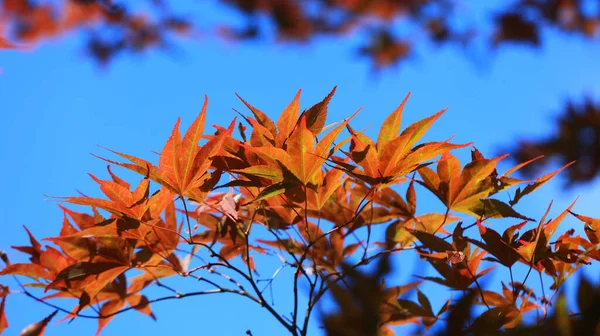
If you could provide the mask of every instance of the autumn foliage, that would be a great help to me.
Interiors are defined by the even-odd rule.
[[[538,140],[522,140],[510,151],[514,152],[515,158],[525,160],[542,155],[549,157],[553,156],[560,162],[564,163],[577,160],[577,164],[567,171],[569,184],[574,185],[593,181],[600,172],[600,105],[588,98],[581,105],[571,101],[567,102],[565,109],[557,119],[556,124],[558,131],[551,135]],[[531,176],[541,167],[537,165],[536,167],[526,167],[523,172]]]
[[[567,314],[560,291],[565,281],[580,267],[600,258],[600,221],[572,212],[574,203],[554,216],[550,205],[541,217],[515,209],[518,203],[566,167],[528,181],[512,175],[539,158],[527,161],[499,174],[496,167],[506,156],[487,158],[472,146],[470,161],[462,164],[454,154],[472,145],[445,141],[419,142],[445,109],[403,128],[401,122],[408,96],[385,120],[375,140],[350,125],[351,118],[327,125],[327,110],[335,89],[319,103],[300,112],[300,90],[275,121],[243,99],[250,112],[208,136],[205,127],[208,100],[183,136],[177,122],[156,163],[111,150],[111,158],[99,157],[109,164],[106,178],[90,174],[105,196],[100,199],[83,195],[58,198],[64,217],[58,236],[43,239],[44,245],[26,228],[30,244],[12,248],[30,256],[28,263],[10,263],[7,253],[0,253],[5,265],[0,275],[17,277],[20,289],[0,285],[0,332],[8,328],[11,312],[5,312],[5,302],[20,292],[55,310],[50,316],[28,327],[26,335],[40,335],[54,314],[63,315],[63,320],[92,315],[98,318],[98,333],[119,314],[133,309],[154,319],[152,306],[166,299],[224,293],[240,295],[266,309],[291,335],[307,335],[312,314],[322,299],[329,293],[341,309],[323,315],[321,320],[329,335],[394,335],[394,326],[410,323],[462,333],[521,330],[524,316],[531,316],[539,327],[556,322],[562,328],[597,328],[587,312],[600,301],[586,300],[580,306],[581,314]],[[294,271],[289,279],[273,278],[269,280],[292,282],[293,315],[289,318],[266,299],[256,277],[268,256]],[[417,275],[420,280],[402,285],[387,275],[395,258],[403,258],[414,252],[440,274],[436,276]],[[441,309],[434,311],[422,283],[433,282],[465,294],[461,299],[448,299]],[[199,281],[199,291],[182,293],[164,284],[168,277],[189,277]],[[424,213],[417,209],[417,191],[433,194],[441,203],[439,213]],[[507,269],[511,276],[498,287],[485,287],[480,281],[499,269]],[[559,229],[566,217],[575,217],[584,224],[585,237]],[[550,280],[543,294],[533,292],[526,283],[533,271]],[[153,285],[172,291],[172,296],[151,298],[144,293]],[[134,185],[117,175],[116,166],[139,174]],[[513,266],[523,263],[528,270],[524,278],[513,278]],[[588,282],[582,282],[583,293],[597,293]],[[368,274],[361,270],[371,262],[380,266]],[[500,218],[513,223],[503,228],[493,224]],[[562,308],[550,315],[554,301]],[[493,196],[511,194],[507,202]],[[307,297],[307,306],[301,306],[300,296]],[[74,207],[86,206],[87,212],[75,211]],[[471,306],[480,307],[471,319]],[[416,295],[417,302],[406,298],[408,294]],[[75,305],[63,308],[67,301]]]
[[[201,28],[208,15],[193,17],[194,9],[204,12],[201,6],[194,2],[192,9],[173,0],[130,1],[124,0],[60,0],[56,1],[2,0],[0,11],[0,49],[32,46],[72,32],[83,32],[86,39],[86,52],[95,60],[102,64],[109,62],[118,54],[139,52],[150,49],[167,49],[172,43],[172,38],[181,35],[194,35],[201,30],[203,35],[217,35],[225,39],[239,41],[261,39],[272,39],[289,42],[306,42],[322,36],[340,37],[349,34],[365,34],[367,41],[357,48],[359,53],[369,59],[375,67],[390,66],[408,58],[425,42],[435,45],[448,44],[467,46],[482,36],[490,46],[514,43],[538,47],[542,45],[544,29],[550,28],[593,41],[598,35],[600,24],[600,10],[589,1],[563,0],[540,1],[524,0],[504,2],[492,10],[486,9],[483,17],[490,20],[491,31],[472,24],[471,5],[455,0],[376,0],[225,0],[215,1],[216,6],[224,13],[223,18],[232,10],[238,13],[239,20],[234,25],[225,18],[209,29]],[[409,32],[404,34],[398,34],[398,23]]]

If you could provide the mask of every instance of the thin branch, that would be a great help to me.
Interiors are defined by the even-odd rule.
[[[185,273],[185,275],[191,275],[196,272],[203,269],[207,269],[211,268],[215,266],[222,266],[227,268],[228,267],[226,264],[222,263],[206,263],[208,264],[201,265],[194,268]]]
[[[225,267],[241,275],[245,280],[249,282],[258,298],[256,301],[258,303],[265,308],[287,329],[291,332],[295,334],[295,328],[288,323],[267,303],[258,287],[256,283],[253,279],[251,274],[247,274],[231,264],[227,259],[223,257],[219,254],[210,246],[204,243],[198,242],[193,242],[193,237],[190,232],[190,241],[188,241],[189,244],[198,245],[202,246],[208,249],[212,257],[216,257],[222,261],[225,265]],[[187,221],[189,226],[189,217],[188,212],[184,208]]]
[[[157,279],[156,278],[155,282],[158,287],[164,288],[168,290],[177,295],[180,295],[183,294],[169,286],[165,285]]]
[[[194,244],[193,238],[193,234],[189,218],[188,211],[185,199],[183,195],[180,195],[180,197],[182,201],[185,213],[185,215],[187,223],[189,238],[189,242],[191,242],[191,244]]]
[[[482,301],[489,310],[490,308],[490,307],[486,301],[484,295],[482,288],[477,280],[477,279],[473,273],[470,269],[470,267],[467,262],[466,257],[465,259],[463,262],[464,262],[469,273],[473,279],[480,293],[480,294]]]
[[[533,262],[530,266],[528,271],[522,283],[522,286],[517,288],[517,296],[519,295],[522,288],[524,288],[526,282],[528,278],[533,267]]]
[[[540,272],[538,271],[540,282],[541,287],[542,295],[544,298],[545,300],[546,296],[545,293],[543,280],[542,276],[542,272]]]
[[[211,268],[207,270],[209,273],[218,275],[222,277],[228,281],[232,283],[236,286],[242,291],[246,292],[246,291],[243,285],[242,285],[231,277],[225,274],[221,273],[217,271],[212,268]]]
[[[143,302],[136,305],[130,306],[109,314],[103,315],[91,315],[79,313],[75,314],[71,311],[46,301],[34,295],[25,289],[23,289],[23,294],[45,305],[58,310],[70,316],[72,316],[90,319],[99,319],[108,318],[125,312],[134,309],[146,306],[152,303],[175,299],[181,299],[187,297],[221,293],[233,293],[247,297],[256,302],[259,303],[258,299],[247,293],[243,293],[239,291],[222,288],[223,289],[217,289],[185,293],[180,293],[175,295],[162,297]]]
[[[450,209],[451,208],[447,207],[442,223],[436,228],[432,234],[434,234],[442,228],[445,224],[447,220],[449,213]]]
[[[301,329],[301,335],[306,336],[308,331],[308,325],[313,305],[314,307],[313,296],[315,291],[316,285],[316,281],[318,281],[318,277],[317,276],[314,283],[310,283],[309,295],[308,296],[308,303],[306,309],[305,315],[302,328]],[[315,269],[315,274],[317,274],[316,267]]]
[[[370,218],[368,223],[367,224],[367,239],[364,248],[362,259],[365,259],[367,254],[368,249],[370,244],[371,234],[371,227],[373,220],[373,210],[374,202],[369,202],[371,206]],[[372,195],[371,200],[373,199],[375,195],[374,196],[375,191],[373,191],[373,197]],[[373,188],[370,189],[373,190]]]
[[[512,290],[513,296],[513,303],[516,303],[517,297],[516,293],[516,289],[514,281],[512,269],[512,264],[509,268],[509,272],[510,276]]]

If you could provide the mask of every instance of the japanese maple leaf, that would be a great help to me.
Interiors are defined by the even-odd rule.
[[[417,169],[428,160],[432,159],[452,149],[464,147],[470,144],[459,145],[451,144],[447,142],[431,142],[412,147],[417,143],[430,127],[445,111],[444,110],[414,123],[400,133],[400,127],[403,108],[409,96],[408,94],[399,107],[386,118],[379,132],[377,143],[365,135],[352,129],[348,124],[347,128],[352,136],[348,155],[359,167],[338,161],[334,161],[350,175],[372,185],[381,188],[403,181],[405,175]]]
[[[514,231],[521,229],[527,222],[527,221],[511,226],[505,230],[501,237],[495,230],[485,227],[478,219],[477,224],[483,242],[469,238],[468,240],[491,254],[493,257],[488,257],[484,259],[486,260],[497,262],[507,267],[511,267],[515,263],[521,258],[517,250],[520,245],[518,238],[518,232],[516,235]]]
[[[334,141],[350,120],[355,114],[327,133],[317,143],[315,136],[307,126],[307,115],[301,116],[297,124],[286,140],[286,144],[285,149],[272,146],[255,147],[253,146],[243,145],[247,156],[251,155],[255,155],[260,158],[265,164],[260,166],[261,171],[256,170],[258,168],[248,168],[255,169],[257,174],[263,173],[259,176],[264,177],[268,176],[279,181],[284,181],[279,183],[279,189],[283,191],[291,181],[286,179],[286,174],[298,182],[303,185],[311,184],[318,185],[320,181],[317,180],[323,164],[331,155],[331,147]],[[259,195],[256,199],[265,199]],[[242,171],[246,173],[250,171],[246,169]],[[268,175],[264,174],[268,171]]]
[[[75,204],[94,206],[110,212],[118,216],[126,216],[130,218],[141,219],[147,210],[149,194],[149,180],[144,178],[133,192],[123,184],[113,181],[101,180],[91,174],[87,174],[96,182],[100,185],[100,188],[108,198],[108,200],[84,196],[80,197],[71,197],[66,199],[67,202]]]
[[[521,257],[520,261],[539,271],[546,270],[552,276],[556,276],[556,269],[552,260],[561,257],[553,252],[550,246],[550,239],[555,232],[560,222],[564,219],[576,202],[576,199],[572,204],[557,217],[546,222],[546,218],[553,204],[551,203],[542,217],[537,227],[524,233],[519,241],[520,245],[517,250]]]
[[[83,291],[80,300],[85,297],[91,298],[95,298],[98,293],[108,284],[120,275],[132,267],[123,263],[107,262],[79,262],[70,265],[59,272],[51,283],[46,286],[45,291],[52,289],[74,289]]]
[[[211,158],[219,152],[225,139],[230,137],[235,127],[235,118],[226,130],[213,137],[203,146],[199,146],[199,142],[203,136],[208,99],[206,96],[201,112],[191,125],[182,139],[179,129],[179,117],[170,137],[166,143],[160,155],[158,168],[147,161],[139,158],[110,150],[114,153],[133,162],[133,164],[116,162],[102,158],[107,161],[132,170],[144,175],[148,175],[151,179],[170,189],[173,193],[190,197],[201,202],[206,193],[199,190],[202,185],[214,177],[206,172],[211,166]]]
[[[491,267],[478,272],[479,265],[482,259],[485,255],[486,251],[479,252],[479,248],[476,248],[471,255],[464,259],[464,261],[460,263],[450,265],[446,260],[438,257],[434,254],[421,253],[440,274],[444,278],[434,277],[425,277],[417,276],[420,278],[438,283],[457,290],[465,290],[480,277],[491,271],[495,267]]]
[[[584,250],[583,254],[577,258],[582,259],[586,257],[591,258],[595,260],[600,260],[600,219],[598,219],[586,216],[580,215],[570,211],[571,214],[581,221],[585,223],[584,230],[588,240],[585,239],[579,236],[575,237],[570,237],[562,240],[565,243],[573,243],[583,247],[585,251]]]
[[[436,171],[428,167],[422,167],[418,171],[423,181],[416,181],[426,187],[439,198],[448,209],[462,212],[479,218],[483,216],[487,218],[502,217],[512,217],[531,220],[515,211],[512,207],[517,202],[511,202],[510,205],[499,200],[487,198],[516,184],[529,181],[508,177],[513,173],[524,166],[538,159],[539,157],[520,164],[506,171],[502,176],[498,177],[496,170],[497,163],[508,155],[504,155],[491,159],[485,159],[475,147],[472,152],[472,161],[461,168],[461,165],[457,158],[448,152],[444,153],[438,163]],[[536,189],[543,184],[552,176],[561,170],[558,170],[550,175],[540,178],[525,188],[522,193],[518,188],[515,198],[520,197]]]
[[[485,290],[482,291],[483,297],[478,303],[485,304],[495,307],[502,308],[496,311],[502,311],[505,315],[503,327],[509,329],[517,327],[521,322],[523,314],[540,307],[539,305],[533,302],[529,301],[531,294],[521,295],[522,300],[518,308],[515,303],[516,299],[514,298],[515,290],[510,289],[502,282],[502,294],[496,292]]]
[[[481,159],[475,160],[468,164],[461,170],[461,165],[457,158],[446,151],[438,163],[436,172],[427,167],[423,167],[418,171],[423,181],[419,182],[430,190],[446,205],[448,209],[470,213],[470,208],[479,203],[481,198],[485,198],[494,193],[493,186],[485,181],[495,169],[497,162],[508,155],[506,155],[489,160],[487,159]]]
[[[444,214],[436,213],[430,213],[410,218],[406,220],[397,220],[388,225],[386,232],[386,240],[385,244],[377,244],[389,248],[403,248],[414,243],[417,238],[417,236],[411,233],[410,230],[414,232],[418,231],[431,234],[435,232],[446,234],[448,233],[443,226],[457,221],[461,218],[450,215],[446,216]],[[421,239],[427,239],[422,234]],[[445,248],[439,252],[443,252],[447,249]]]
[[[63,269],[67,267],[71,263],[75,261],[72,258],[66,257],[57,250],[49,246],[42,247],[41,245],[26,228],[32,246],[16,246],[12,248],[31,255],[32,254],[31,263],[12,263],[0,271],[0,275],[12,274],[26,276],[35,279],[45,279],[50,280]]]
[[[287,139],[297,126],[300,120],[304,118],[307,128],[315,137],[319,135],[323,129],[326,119],[328,105],[336,90],[335,86],[330,93],[320,102],[308,109],[302,112],[299,118],[299,110],[300,106],[299,99],[302,90],[299,90],[291,103],[286,106],[276,123],[272,120],[263,112],[251,105],[238,95],[238,97],[251,111],[254,115],[256,119],[246,118],[253,126],[253,130],[250,142],[253,146],[260,147],[270,144],[271,146],[283,149],[286,145]]]
[[[318,176],[319,184],[316,188],[307,188],[307,192],[308,210],[311,211],[317,212],[326,206],[331,197],[334,193],[348,178],[348,176],[344,176],[342,170],[336,169],[331,169],[326,171],[321,171],[319,178]]]

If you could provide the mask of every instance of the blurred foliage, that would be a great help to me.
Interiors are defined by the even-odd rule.
[[[366,32],[369,43],[359,48],[359,52],[370,59],[376,67],[392,65],[408,57],[416,44],[428,42],[439,43],[469,44],[474,36],[481,33],[481,27],[465,26],[465,18],[469,11],[468,4],[454,0],[218,0],[220,6],[232,8],[243,15],[243,22],[234,26],[222,24],[214,31],[222,37],[237,40],[266,38],[266,31],[274,31],[279,41],[298,41],[307,42],[319,36],[339,36]],[[175,34],[188,34],[201,25],[202,17],[189,18],[191,13],[181,12],[176,1],[162,0],[133,1],[129,0],[62,0],[56,1],[2,0],[2,13],[0,17],[0,47],[8,48],[23,44],[30,45],[75,30],[84,32],[87,38],[87,49],[91,57],[102,64],[109,62],[117,53],[138,51],[169,46],[168,38]],[[537,46],[541,44],[540,34],[544,28],[551,28],[589,39],[597,38],[600,19],[600,8],[595,0],[520,0],[507,2],[487,15],[492,21],[493,31],[483,33],[493,46],[509,42]],[[393,30],[399,24],[409,24],[412,31],[404,37],[396,36]]]
[[[514,154],[514,161],[525,161],[542,155],[553,157],[560,163],[566,163],[576,160],[578,161],[567,171],[568,176],[567,183],[571,185],[588,182],[594,179],[600,171],[600,106],[588,98],[583,104],[578,105],[572,102],[568,102],[564,111],[556,121],[557,129],[548,138],[537,140],[522,140],[511,150]],[[540,165],[525,166],[522,172],[528,176],[535,176],[541,167]],[[546,160],[542,162],[548,163],[552,161]]]
[[[434,334],[438,336],[461,335],[511,335],[515,336],[526,335],[600,335],[600,286],[592,284],[585,276],[581,275],[576,293],[577,308],[568,306],[564,292],[560,293],[556,299],[551,314],[544,314],[529,322],[511,326],[507,322],[514,318],[506,307],[500,306],[489,308],[473,319],[472,311],[483,304],[478,298],[477,289],[473,288],[467,291],[457,300],[447,302],[434,319],[438,319],[442,313],[449,311],[444,324]],[[430,305],[426,297],[418,292],[418,303],[404,299],[399,299],[392,304],[386,293],[384,277],[389,274],[391,265],[386,258],[381,258],[375,271],[365,273],[351,269],[348,265],[343,266],[348,270],[345,286],[332,285],[331,290],[338,309],[332,313],[322,313],[321,316],[327,336],[369,335],[378,336],[395,335],[388,326],[397,324],[401,321],[408,323],[422,317],[422,311]],[[413,334],[423,334],[424,330],[417,331]]]

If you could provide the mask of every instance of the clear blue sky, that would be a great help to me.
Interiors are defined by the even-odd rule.
[[[432,128],[426,140],[441,140],[454,135],[457,143],[472,141],[485,156],[493,156],[502,147],[521,137],[534,137],[551,133],[554,129],[553,119],[567,98],[582,99],[585,94],[600,100],[600,46],[551,34],[544,37],[545,49],[532,51],[526,48],[501,49],[495,53],[482,53],[476,62],[461,50],[453,48],[424,48],[418,57],[373,77],[367,60],[355,58],[352,52],[360,37],[341,40],[321,39],[309,46],[285,46],[260,43],[234,45],[207,38],[197,43],[181,41],[181,50],[173,57],[157,51],[138,57],[118,57],[105,72],[80,55],[81,40],[75,34],[43,45],[30,52],[3,51],[0,56],[0,174],[3,178],[0,206],[1,222],[0,249],[7,250],[13,262],[26,259],[8,247],[29,243],[22,226],[26,225],[38,238],[58,235],[63,214],[54,202],[45,201],[44,194],[59,196],[75,195],[78,190],[90,195],[100,195],[97,186],[88,176],[88,172],[106,177],[105,163],[91,156],[90,152],[107,155],[97,144],[148,159],[155,157],[151,150],[160,151],[178,116],[186,129],[201,108],[204,95],[209,95],[208,124],[227,125],[236,115],[231,108],[247,111],[235,96],[236,92],[275,119],[299,88],[303,89],[301,104],[305,108],[319,101],[337,84],[338,90],[330,106],[328,122],[341,120],[363,105],[363,111],[352,121],[356,129],[370,125],[369,135],[374,136],[386,115],[391,112],[408,92],[413,92],[405,110],[404,126],[448,106],[449,110]],[[126,329],[141,335],[183,334],[242,335],[250,328],[255,336],[279,334],[283,331],[265,311],[237,296],[218,295],[159,303],[152,306],[158,322],[134,312],[118,316],[105,329],[102,335],[120,335]],[[555,201],[552,214],[556,215],[580,195],[575,211],[599,218],[598,182],[567,191],[559,178],[517,207],[520,212],[539,219],[551,200]],[[21,295],[10,295],[6,308],[10,326],[5,335],[16,335],[27,324],[41,319],[53,311]],[[97,321],[78,319],[70,324],[51,324],[45,335],[92,335]],[[283,284],[275,289],[276,308],[289,306],[289,293]],[[441,209],[438,201],[432,200],[419,209]],[[316,314],[312,330],[315,335],[321,334]],[[581,227],[574,218],[567,218],[566,224]],[[17,289],[11,279],[3,278],[2,283]],[[412,257],[398,263],[402,267],[412,263]],[[61,305],[70,309],[76,302],[65,302]],[[161,292],[152,291],[148,296],[157,297]],[[462,157],[466,159],[469,151],[464,149]],[[406,272],[416,272],[409,265]]]

